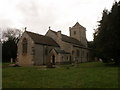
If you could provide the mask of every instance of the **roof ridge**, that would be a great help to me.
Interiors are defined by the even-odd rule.
[[[29,31],[25,31],[25,32],[34,34],[42,36],[44,36],[44,35],[37,33]]]
[[[50,29],[50,31],[55,32],[53,33],[58,33],[55,31]]]
[[[51,38],[51,37],[46,36],[38,33],[27,31],[26,32],[30,33],[41,36]]]

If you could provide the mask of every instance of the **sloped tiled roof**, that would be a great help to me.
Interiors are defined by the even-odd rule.
[[[26,32],[33,40],[36,44],[48,45],[52,46],[59,47],[59,46],[52,38],[38,34],[31,32],[26,31]]]
[[[62,38],[62,42],[63,41],[77,45],[82,46],[80,47],[85,47],[81,42],[76,39],[63,34],[61,34]],[[52,30],[49,31],[51,31],[57,35],[57,32],[56,32]]]

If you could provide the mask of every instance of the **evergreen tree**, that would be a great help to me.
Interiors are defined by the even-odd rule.
[[[108,10],[104,10],[103,13],[102,20],[98,23],[100,23],[98,28],[96,32],[94,34],[94,41],[96,52],[96,56],[102,59],[104,63],[105,62],[110,62],[112,61],[116,63],[117,64],[119,64],[120,62],[120,54],[119,56],[120,52],[120,1],[117,3],[116,1],[113,5],[111,11],[108,12]]]

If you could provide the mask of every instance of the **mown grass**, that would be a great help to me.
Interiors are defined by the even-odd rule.
[[[103,63],[99,62],[91,62],[87,63],[82,63],[77,67],[69,65],[61,65],[60,67],[48,69],[49,68],[44,68],[33,66],[35,67],[4,67],[2,71],[3,73],[3,83],[2,81],[3,88],[118,88],[118,68],[116,67],[109,66],[105,66]]]

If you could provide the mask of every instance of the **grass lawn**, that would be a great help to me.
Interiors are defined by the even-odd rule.
[[[2,71],[3,77],[2,75],[3,80],[2,82],[3,88],[118,88],[118,69],[117,67],[109,66],[105,66],[103,63],[99,62],[90,62],[88,63],[80,63],[78,67],[72,66],[69,65],[70,68],[68,70],[68,65],[61,65],[60,67],[48,69],[49,68],[43,68],[35,66],[33,67],[4,67]],[[3,66],[7,66],[7,64],[3,64]]]

